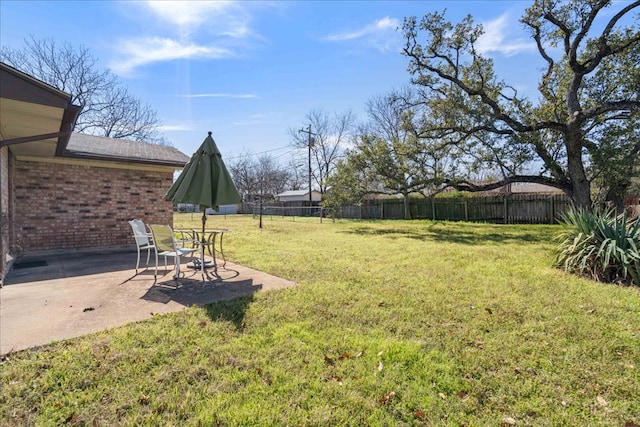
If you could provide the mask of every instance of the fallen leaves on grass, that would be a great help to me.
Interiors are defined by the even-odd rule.
[[[390,400],[396,393],[393,391],[389,391],[384,395],[382,399],[380,399],[380,403],[381,403],[384,405],[388,404]]]
[[[339,355],[338,360],[342,360],[347,359],[352,357],[350,353],[347,352],[343,353],[340,357]]]
[[[63,424],[76,424],[78,420],[78,418],[76,414],[75,413],[71,413],[63,422]]]
[[[336,382],[340,385],[342,385],[342,377],[334,374],[335,375],[330,376],[327,380],[328,381],[332,381]]]
[[[608,406],[608,402],[601,396],[597,396],[596,399],[596,400],[601,406],[606,407]]]
[[[417,410],[416,409],[413,413],[413,415],[417,418],[424,420],[426,418],[426,414],[424,412]]]
[[[358,353],[352,354],[349,352],[345,352],[338,356],[337,357],[327,354],[324,356],[324,360],[326,364],[330,366],[334,366],[336,362],[336,360],[338,361],[342,361],[346,359],[357,358],[361,357],[364,354],[363,351],[359,351]]]

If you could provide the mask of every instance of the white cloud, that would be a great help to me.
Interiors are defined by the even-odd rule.
[[[119,46],[119,51],[125,58],[124,60],[112,63],[111,67],[113,71],[119,74],[128,74],[136,68],[140,66],[152,63],[180,59],[207,58],[220,58],[233,56],[232,52],[224,48],[209,46],[201,46],[191,42],[184,43],[172,39],[155,37],[153,38],[147,38],[127,40],[123,41]]]
[[[226,15],[230,10],[234,8],[234,3],[229,1],[216,1],[212,2],[204,1],[148,1],[146,4],[152,12],[162,19],[173,25],[183,28],[195,28],[205,24],[213,20],[218,26],[221,23],[215,18],[221,15]]]
[[[189,125],[179,124],[181,125],[162,125],[158,127],[159,130],[163,132],[180,131],[189,131],[194,130],[193,126]]]
[[[181,97],[192,98],[226,98],[243,99],[254,98],[259,99],[260,97],[254,94],[239,94],[217,93],[206,93],[202,94],[181,95]]]
[[[519,23],[511,21],[508,12],[493,20],[483,23],[484,34],[478,39],[476,47],[481,54],[493,52],[499,52],[507,56],[511,56],[523,52],[536,50],[535,42],[521,39],[511,39],[509,31],[509,26],[515,26]]]
[[[327,36],[323,38],[326,41],[338,41],[351,40],[381,33],[382,32],[395,31],[399,24],[399,20],[387,17],[386,17],[355,31],[335,34]]]
[[[394,48],[395,42],[399,37],[397,29],[401,24],[398,19],[388,17],[384,17],[357,30],[346,32],[327,35],[321,39],[330,42],[338,42],[356,40],[364,40],[370,45],[382,51],[390,50]]]
[[[145,4],[153,17],[169,25],[165,29],[180,35],[180,37],[191,37],[198,33],[240,39],[246,38],[254,35],[249,25],[251,18],[246,9],[242,7],[242,3],[231,1],[147,1]]]
[[[144,27],[147,36],[124,39],[114,45],[119,59],[112,62],[111,67],[114,72],[121,74],[131,74],[136,68],[153,63],[170,61],[178,59],[210,59],[236,57],[238,47],[237,42],[251,37],[257,37],[250,27],[251,17],[241,3],[229,1],[148,1],[144,3],[132,3],[136,8],[135,20],[146,23]]]

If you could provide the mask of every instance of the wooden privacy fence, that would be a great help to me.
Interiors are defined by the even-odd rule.
[[[410,199],[410,210],[412,219],[423,219],[500,223],[555,224],[562,214],[570,208],[572,202],[564,195],[503,195],[488,197],[438,198]],[[345,206],[334,208],[333,213],[338,218],[376,219],[404,219],[404,205],[402,200],[390,199],[385,199],[364,204],[360,206]]]
[[[481,222],[517,224],[555,224],[571,205],[570,200],[564,195],[519,195],[502,195],[489,197],[431,198],[411,198],[410,203],[411,219],[417,219]],[[287,203],[283,202],[262,205],[262,214],[272,216],[296,216],[329,217],[352,219],[404,219],[404,205],[402,199],[381,199],[358,205],[351,205],[336,207],[309,206],[308,202]],[[245,203],[242,208],[242,213],[260,214],[260,204]]]

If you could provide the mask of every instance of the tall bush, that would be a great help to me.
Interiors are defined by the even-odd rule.
[[[588,276],[599,281],[611,283],[629,284],[640,286],[640,219],[629,220],[625,214],[616,215],[609,211],[604,212],[580,210],[572,210],[565,214],[560,222],[563,230],[557,235],[556,260],[556,265],[569,272]]]

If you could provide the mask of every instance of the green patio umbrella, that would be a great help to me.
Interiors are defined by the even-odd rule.
[[[242,200],[222,159],[219,151],[212,137],[212,132],[208,132],[208,135],[186,165],[178,178],[169,189],[164,198],[175,203],[187,203],[197,205],[203,210],[202,223],[202,235],[204,240],[204,235],[206,220],[206,208],[211,208],[218,211],[220,205],[240,203]],[[204,251],[204,244],[201,249]]]

